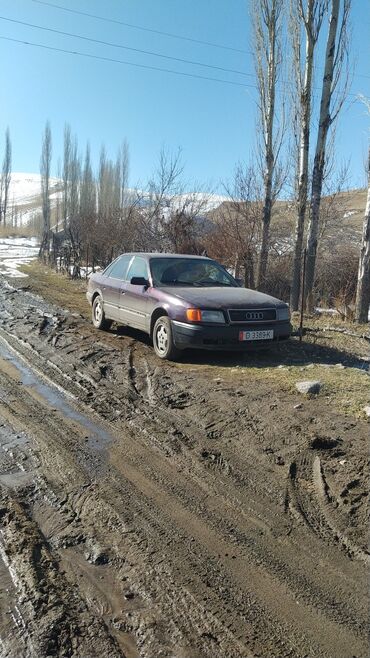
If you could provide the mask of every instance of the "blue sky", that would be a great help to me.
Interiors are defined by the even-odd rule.
[[[108,153],[114,158],[121,141],[126,138],[129,142],[131,166],[130,183],[144,182],[150,176],[161,148],[182,149],[186,179],[210,183],[221,192],[220,180],[229,178],[237,161],[251,159],[255,145],[256,92],[250,44],[250,25],[247,0],[49,0],[60,6],[151,29],[224,45],[244,52],[213,47],[78,15],[28,0],[0,0],[0,16],[122,45],[244,72],[247,76],[163,59],[150,55],[93,43],[21,25],[0,19],[0,36],[33,42],[56,48],[71,50],[114,59],[239,83],[239,86],[70,55],[20,44],[0,39],[0,136],[2,140],[6,126],[10,127],[13,149],[13,171],[38,172],[42,133],[46,119],[50,119],[53,136],[53,168],[56,173],[58,157],[62,155],[63,126],[67,121],[77,135],[81,149],[90,141],[93,157],[97,161],[101,143],[105,143]],[[352,60],[356,63],[351,93],[340,118],[337,133],[336,163],[340,166],[345,159],[350,159],[350,186],[355,187],[365,185],[364,165],[370,123],[364,107],[354,98],[358,92],[370,97],[370,6],[368,0],[353,0],[353,18]]]

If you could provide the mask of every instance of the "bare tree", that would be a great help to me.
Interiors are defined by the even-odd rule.
[[[99,166],[98,185],[98,209],[99,221],[107,223],[113,214],[117,217],[121,201],[121,174],[120,159],[118,156],[115,162],[108,158],[106,152],[104,144],[101,149]]]
[[[127,205],[127,189],[129,173],[129,148],[127,140],[124,140],[120,147],[118,156],[120,171],[120,190],[121,192],[120,205],[123,210]]]
[[[368,317],[370,302],[370,147],[369,147],[367,167],[368,173],[368,185],[367,200],[365,210],[361,246],[358,269],[356,297],[355,316],[355,321],[359,323],[363,323],[368,321]],[[362,98],[366,105],[370,114],[370,100]]]
[[[258,268],[257,288],[263,287],[267,268],[272,207],[276,196],[274,192],[274,176],[276,172],[277,155],[281,144],[281,134],[277,136],[275,103],[276,95],[276,85],[282,61],[281,48],[281,25],[284,0],[251,0],[254,42],[255,64],[259,97],[259,118],[261,130],[263,153],[263,167],[264,199],[262,213],[262,237]]]
[[[228,199],[222,203],[220,207],[210,213],[209,217],[214,226],[205,240],[207,251],[220,260],[232,270],[237,278],[243,277],[246,287],[255,288],[255,280],[257,257],[260,240],[261,225],[260,220],[262,204],[260,200],[261,196],[261,188],[259,184],[259,177],[252,167],[239,163],[235,169],[233,179],[224,185]]]
[[[305,298],[307,310],[313,310],[313,291],[319,230],[320,208],[325,167],[327,141],[329,129],[338,115],[345,97],[345,91],[341,93],[335,104],[335,97],[338,83],[341,79],[343,70],[348,60],[348,28],[351,0],[331,0],[331,12],[326,46],[324,70],[322,84],[319,120],[312,176],[310,206],[310,218],[307,239],[307,259]]]
[[[83,217],[91,217],[95,215],[96,211],[96,184],[95,182],[91,164],[90,147],[88,143],[86,146],[85,157],[81,181],[80,188],[80,205],[79,214]]]
[[[66,233],[67,228],[69,209],[69,196],[70,174],[70,168],[72,148],[72,142],[71,129],[69,125],[65,123],[64,132],[64,142],[63,165],[63,228]]]
[[[312,87],[315,49],[319,36],[324,16],[327,9],[328,0],[291,0],[291,35],[296,84],[298,125],[299,134],[298,143],[297,181],[296,200],[297,207],[294,251],[292,272],[291,293],[290,303],[293,310],[297,310],[299,304],[302,255],[305,219],[307,202],[310,134],[312,103]],[[302,25],[304,34],[305,46],[304,64],[302,69],[301,37]]]
[[[58,185],[57,187],[58,193],[56,197],[55,220],[53,231],[54,229],[57,234],[60,229],[61,223],[61,219],[62,207],[61,198],[59,194],[59,182],[62,178],[61,171],[61,160],[59,156],[58,158],[57,165],[56,176],[58,180]]]
[[[71,147],[69,169],[68,202],[68,235],[71,243],[72,277],[76,278],[80,276],[80,270],[82,254],[82,243],[83,237],[81,227],[80,204],[81,180],[81,159],[78,150],[78,143],[76,135],[71,141]]]
[[[144,206],[141,212],[141,229],[138,237],[138,248],[143,249],[151,249],[161,251],[170,248],[165,228],[171,213],[171,209],[172,199],[181,195],[184,191],[184,187],[182,177],[184,167],[181,158],[181,151],[179,148],[174,154],[162,147],[159,155],[158,164],[155,172],[148,184],[146,197]]]
[[[40,161],[41,185],[42,206],[43,224],[43,230],[41,243],[39,253],[39,257],[45,259],[49,259],[50,241],[50,174],[52,147],[52,138],[50,124],[47,120],[45,127],[42,144],[42,151]]]
[[[78,152],[78,143],[76,135],[72,140],[71,145],[71,150],[69,168],[69,178],[68,201],[69,223],[78,221],[80,194],[81,163],[81,159]]]
[[[203,187],[198,184],[193,184],[193,189],[198,189],[198,192],[187,192],[176,195],[169,199],[168,215],[162,217],[161,228],[163,234],[162,249],[168,249],[172,252],[177,253],[200,253],[204,248],[203,242],[204,230],[204,221],[209,206],[210,196],[208,191]]]
[[[5,135],[5,150],[2,168],[2,172],[0,186],[0,224],[2,219],[5,227],[6,224],[6,219],[8,203],[9,189],[11,178],[12,156],[12,151],[9,128],[7,128]]]

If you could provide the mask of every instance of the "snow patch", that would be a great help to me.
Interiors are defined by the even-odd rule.
[[[319,314],[330,315],[339,315],[339,314],[337,310],[333,308],[329,308],[315,307],[315,312]]]
[[[39,247],[37,238],[19,238],[4,238],[0,239],[0,273],[4,275],[16,278],[23,278],[28,276],[19,270],[19,266],[30,263],[38,255]]]

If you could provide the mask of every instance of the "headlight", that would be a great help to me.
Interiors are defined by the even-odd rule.
[[[211,310],[191,309],[186,310],[186,316],[189,321],[196,322],[206,322],[225,323],[225,319],[224,315],[222,311]]]
[[[277,320],[280,321],[289,320],[290,318],[290,310],[288,305],[284,306],[286,307],[281,307],[277,309]]]
[[[212,322],[225,323],[225,318],[223,312],[221,311],[203,310],[205,311],[201,311],[202,319],[202,321],[207,322]]]

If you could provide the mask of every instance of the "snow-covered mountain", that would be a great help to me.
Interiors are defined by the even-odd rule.
[[[41,211],[41,174],[35,174],[14,172],[11,175],[8,198],[8,213],[7,211],[8,225],[16,217],[16,223],[20,226],[29,224]],[[57,199],[61,194],[61,181],[57,178],[50,178],[50,188],[51,192],[50,197],[52,207],[56,205]]]
[[[206,213],[218,207],[229,198],[225,196],[203,192],[187,192],[172,196],[162,202],[163,207],[168,207],[172,212],[178,210],[186,210],[199,209],[202,213]],[[133,201],[136,195],[139,199],[138,206],[145,208],[153,203],[153,197],[147,192],[140,190],[128,190],[128,194],[132,196]]]
[[[27,225],[41,212],[41,174],[13,172],[11,176],[8,203],[8,224],[12,223],[11,219],[16,213],[18,226]],[[227,199],[224,196],[202,192],[190,192],[174,196],[164,203],[164,214],[183,209],[203,215],[216,208]],[[138,206],[144,208],[151,204],[152,200],[149,194],[141,190],[128,190],[127,197],[129,201],[139,198]],[[62,181],[57,178],[50,178],[50,194],[51,206],[55,208],[57,201],[62,195]]]
[[[19,173],[15,172],[11,174],[11,180],[9,190],[9,201],[18,205],[24,205],[32,203],[32,201],[39,201],[41,194],[41,175],[37,174]],[[50,178],[50,186],[51,190],[60,188],[60,180],[57,178]]]

